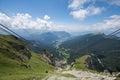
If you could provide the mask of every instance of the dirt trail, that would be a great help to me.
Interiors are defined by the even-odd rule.
[[[103,75],[95,73],[93,73],[86,71],[79,71],[73,70],[70,70],[66,71],[58,72],[58,74],[56,74],[50,75],[43,79],[44,80],[115,80],[116,78],[115,77],[111,77],[107,75]],[[67,74],[74,75],[72,76],[65,76],[63,75]],[[60,74],[62,75],[57,75]],[[76,77],[73,77],[74,76]]]

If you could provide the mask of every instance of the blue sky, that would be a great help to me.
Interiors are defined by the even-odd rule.
[[[84,32],[88,31],[94,32],[94,31],[98,32],[111,30],[109,31],[111,31],[114,29],[118,29],[120,24],[120,0],[0,0],[0,22],[13,28],[18,29],[16,28],[20,29],[24,28],[25,29],[33,29],[33,28],[38,30],[64,30],[70,32]],[[24,22],[29,22],[28,24]],[[15,26],[18,25],[17,27]],[[45,18],[46,16],[46,20]]]
[[[35,17],[42,17],[46,14],[52,17],[52,20],[59,21],[65,20],[70,18],[69,15],[69,10],[67,8],[68,4],[68,0],[0,0],[0,6],[1,10],[2,10],[8,14],[11,15],[19,13],[30,13],[28,14],[32,15],[33,19]]]

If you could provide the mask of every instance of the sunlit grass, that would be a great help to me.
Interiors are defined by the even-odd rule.
[[[76,58],[73,68],[75,68],[77,70],[88,70],[85,64],[85,60],[87,59],[89,55],[86,55],[81,57],[77,59]]]
[[[41,80],[41,79],[50,74],[53,72],[53,67],[46,63],[41,60],[41,56],[37,54],[33,53],[32,52],[32,56],[31,58],[28,62],[27,64],[28,64],[32,67],[30,68],[21,67],[20,64],[22,64],[18,62],[18,61],[7,58],[0,59],[0,80],[21,80],[28,79],[37,78]],[[47,70],[47,74],[46,72]]]

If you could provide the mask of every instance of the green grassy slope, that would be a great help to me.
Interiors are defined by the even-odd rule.
[[[98,60],[93,57],[89,55],[85,55],[76,59],[75,60],[75,61],[72,67],[70,68],[77,70],[89,71],[94,73],[95,71],[95,73],[100,71],[101,69],[101,64],[98,64],[100,63],[96,61]],[[99,67],[100,67],[100,68],[99,69]],[[102,68],[103,68],[103,67],[102,66]]]
[[[88,68],[86,66],[85,61],[89,56],[90,55],[85,55],[81,57],[77,59],[76,59],[74,64],[73,67],[74,68],[77,70],[88,70]]]
[[[21,41],[18,39],[12,36],[8,35],[0,35],[0,80],[30,80],[35,78],[39,80],[40,80],[52,72],[53,72],[53,66],[50,65],[46,63],[44,59],[43,59],[41,55],[35,53],[27,49],[27,48],[26,44]]]

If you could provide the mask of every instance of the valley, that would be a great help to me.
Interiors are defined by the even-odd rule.
[[[1,34],[0,37],[0,80],[51,80],[94,80],[92,79],[99,80],[115,80],[120,78],[116,75],[118,75],[120,71],[119,61],[120,59],[120,38],[115,36],[108,36],[104,34],[91,34],[93,33],[85,35],[75,37],[65,36],[61,36],[61,38],[53,39],[54,37],[50,37],[53,36],[54,35],[49,35],[50,39],[48,39],[48,41],[44,41],[38,40],[37,41],[33,40],[23,41],[20,39],[12,35],[5,35]],[[41,37],[46,40],[48,36]],[[102,41],[98,42],[98,41],[102,39]],[[49,40],[51,41],[48,45]],[[60,32],[59,35],[61,35]]]

